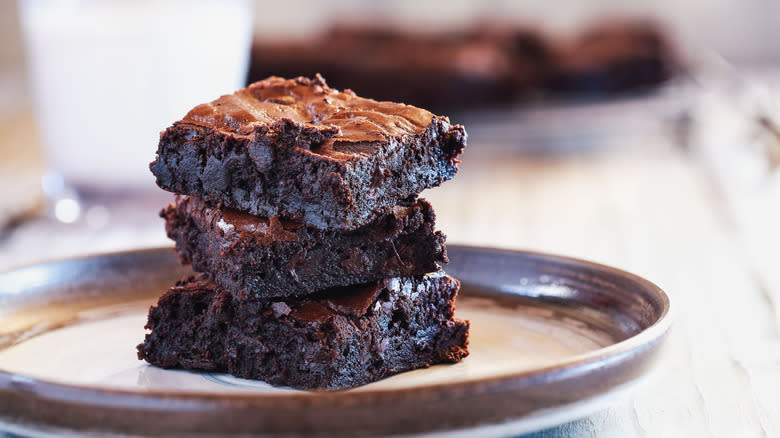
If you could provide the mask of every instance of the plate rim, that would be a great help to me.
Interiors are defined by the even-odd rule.
[[[50,400],[75,402],[82,405],[100,405],[110,399],[113,408],[139,407],[139,402],[144,410],[181,410],[176,404],[185,403],[192,410],[235,404],[258,407],[274,403],[311,408],[349,400],[350,405],[357,403],[403,400],[425,392],[427,398],[437,399],[448,394],[459,393],[465,394],[508,393],[543,382],[555,382],[574,377],[594,366],[618,365],[661,345],[666,338],[673,321],[671,303],[668,295],[656,284],[642,277],[621,269],[579,258],[529,250],[520,250],[469,245],[449,244],[449,248],[518,256],[588,267],[610,272],[642,286],[659,300],[660,310],[658,317],[651,325],[625,339],[595,350],[576,355],[552,365],[516,372],[461,381],[445,382],[398,388],[380,388],[357,391],[314,391],[267,393],[248,392],[244,393],[219,393],[200,391],[180,391],[174,392],[159,390],[140,391],[120,388],[108,388],[85,384],[71,384],[32,377],[0,369],[0,392],[32,392],[31,396]],[[0,275],[35,266],[111,257],[134,256],[173,250],[170,246],[165,246],[60,258],[26,265],[3,271]],[[648,367],[657,361],[650,360]]]
[[[671,326],[672,318],[669,296],[654,283],[633,273],[621,269],[575,257],[560,256],[544,252],[528,250],[517,250],[468,245],[452,244],[447,246],[473,250],[526,255],[548,259],[563,260],[577,264],[584,264],[601,269],[612,271],[632,280],[650,287],[661,300],[662,308],[660,316],[653,324],[628,338],[607,346],[588,352],[579,354],[557,364],[520,372],[459,382],[440,383],[396,389],[388,388],[380,388],[359,392],[337,391],[309,391],[274,393],[214,393],[195,391],[185,391],[173,393],[162,391],[135,391],[118,388],[110,389],[103,389],[95,386],[82,384],[69,384],[42,379],[32,378],[21,374],[0,370],[0,387],[14,377],[35,380],[37,384],[47,384],[56,387],[65,387],[75,389],[97,390],[103,392],[172,398],[182,394],[188,398],[253,398],[294,399],[302,396],[307,398],[328,394],[350,395],[384,393],[395,393],[423,388],[444,389],[479,382],[489,382],[498,384],[508,379],[529,378],[539,374],[547,374],[557,369],[564,371],[584,365],[601,357],[602,359],[631,351],[663,336]],[[132,255],[144,253],[155,253],[173,247],[155,247],[124,251],[96,253],[83,256],[78,256],[49,260],[39,263],[35,263],[0,272],[0,275],[14,271],[44,264],[65,262],[99,258],[109,256]]]

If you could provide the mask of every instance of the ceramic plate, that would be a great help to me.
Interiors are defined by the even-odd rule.
[[[456,316],[471,320],[470,355],[460,363],[403,373],[353,390],[337,392],[303,392],[221,374],[158,369],[136,359],[135,346],[143,340],[146,310],[175,280],[191,272],[179,265],[171,248],[134,251],[39,264],[0,274],[0,425],[11,431],[35,435],[54,435],[64,431],[103,434],[176,436],[296,435],[435,434],[447,432],[505,434],[529,432],[578,418],[611,403],[655,363],[669,326],[669,299],[658,287],[632,274],[584,261],[529,252],[450,246],[447,272],[461,280],[463,286],[457,302]]]

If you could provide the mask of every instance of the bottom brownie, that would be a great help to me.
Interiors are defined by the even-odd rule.
[[[444,362],[456,362],[467,355],[469,322],[453,319],[453,302],[459,288],[458,281],[441,273],[412,278],[390,278],[374,284],[333,289],[305,298],[258,302],[236,302],[228,292],[217,291],[214,284],[201,275],[180,281],[161,297],[157,305],[151,308],[146,328],[152,330],[138,347],[138,357],[163,368],[179,368],[226,372],[239,377],[263,380],[274,385],[285,385],[302,389],[344,389],[368,383],[396,373]]]

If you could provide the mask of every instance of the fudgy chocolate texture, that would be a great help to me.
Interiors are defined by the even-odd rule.
[[[155,161],[150,166],[160,187],[173,192],[195,196],[255,215],[283,217],[323,229],[355,229],[373,220],[376,214],[427,188],[436,186],[453,177],[457,170],[458,158],[466,144],[466,134],[462,126],[450,124],[448,119],[411,106],[362,98],[347,90],[342,92],[328,87],[321,75],[312,79],[271,77],[207,104],[199,105],[162,133]]]
[[[421,199],[396,206],[370,223],[354,231],[321,230],[275,217],[265,218],[211,205],[199,198],[176,195],[176,200],[162,211],[168,236],[175,241],[181,263],[192,265],[196,271],[203,272],[221,288],[231,292],[235,298],[241,300],[309,294],[336,286],[346,286],[374,281],[389,277],[419,275],[439,271],[439,263],[447,263],[445,236],[435,229],[435,215],[430,204]]]
[[[368,383],[396,373],[444,362],[457,362],[468,354],[468,322],[454,319],[454,299],[460,284],[454,279],[441,273],[415,278],[392,278],[375,284],[332,290],[322,296],[279,301],[245,302],[235,301],[229,293],[219,291],[203,276],[181,281],[168,291],[150,311],[146,328],[152,330],[138,347],[138,357],[160,367],[226,372],[239,377],[262,380],[274,385],[285,385],[301,389],[344,389]]]

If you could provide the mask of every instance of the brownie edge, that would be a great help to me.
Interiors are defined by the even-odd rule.
[[[152,330],[138,347],[138,358],[160,367],[225,372],[238,377],[263,380],[273,385],[284,385],[300,389],[338,390],[358,386],[401,372],[447,362],[457,362],[467,355],[469,322],[454,319],[454,300],[459,288],[458,281],[441,273],[411,278],[392,278],[366,285],[334,289],[322,294],[305,298],[258,302],[237,301],[202,276],[182,280],[164,294],[150,310],[146,328]]]

